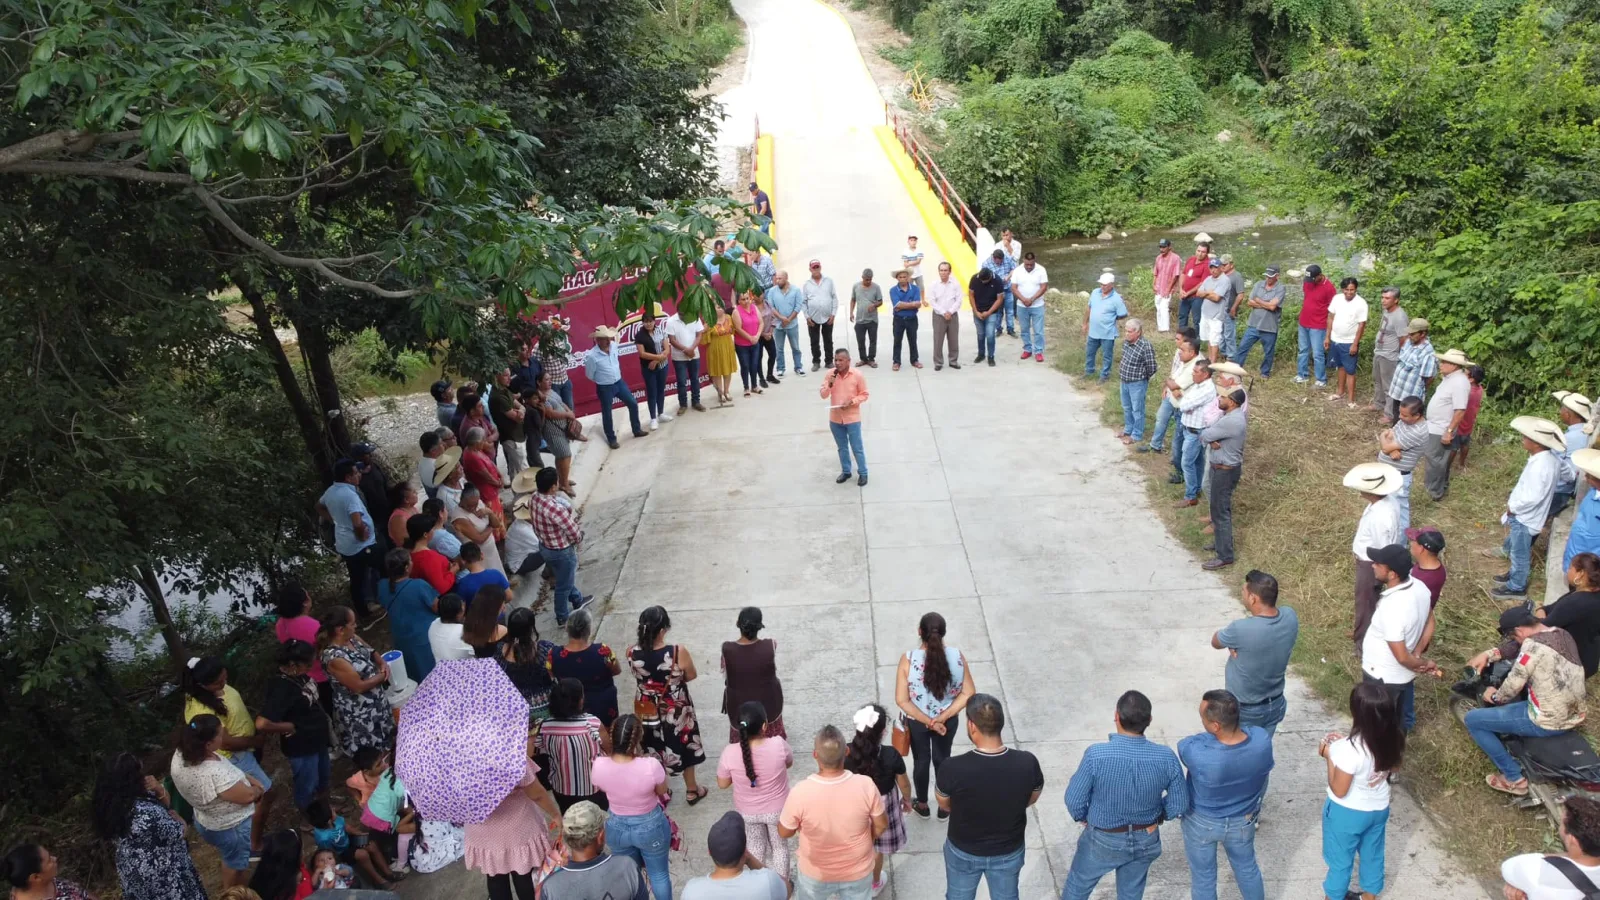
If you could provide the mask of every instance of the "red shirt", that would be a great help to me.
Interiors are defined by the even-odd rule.
[[[448,593],[453,583],[450,561],[442,554],[425,547],[411,552],[412,576],[424,580],[441,594]]]
[[[1304,282],[1303,287],[1303,301],[1298,320],[1298,325],[1311,329],[1327,329],[1329,324],[1329,306],[1337,291],[1335,284],[1324,276],[1320,282]]]
[[[1481,385],[1473,385],[1469,391],[1469,397],[1461,419],[1455,432],[1459,436],[1469,436],[1473,429],[1479,411],[1484,390]]]
[[[1180,282],[1181,291],[1186,292],[1196,288],[1209,276],[1209,255],[1196,254],[1185,261]]]
[[[501,482],[499,471],[492,457],[476,450],[468,450],[461,456],[461,463],[466,479],[479,489],[480,499],[498,513],[502,511],[500,495]]]

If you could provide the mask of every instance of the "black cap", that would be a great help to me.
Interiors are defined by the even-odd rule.
[[[453,386],[452,381],[448,378],[441,378],[430,387],[430,393],[436,401],[441,400],[444,392]]]
[[[1526,604],[1521,604],[1503,612],[1499,618],[1499,630],[1502,635],[1507,635],[1514,629],[1520,627],[1531,627],[1539,624],[1539,620],[1534,616],[1530,607]]]
[[[744,857],[746,849],[746,836],[744,819],[739,812],[729,811],[713,824],[708,832],[707,839],[708,852],[714,864],[724,867],[730,867],[738,863]]]
[[[749,183],[748,188],[750,190],[758,190],[758,184],[753,181]]]
[[[1158,242],[1158,247],[1163,248],[1167,248],[1172,246],[1170,239],[1166,238],[1161,238]]]
[[[1310,264],[1305,270],[1306,278],[1314,278],[1322,275],[1322,271],[1319,265],[1315,264]]]
[[[1399,544],[1393,544],[1382,547],[1369,547],[1366,552],[1368,559],[1375,563],[1383,565],[1393,570],[1403,578],[1409,577],[1413,564],[1413,560],[1406,546]]]
[[[1432,553],[1438,554],[1444,550],[1446,542],[1442,534],[1437,528],[1430,527],[1407,528],[1405,533],[1408,539],[1414,541],[1420,546]]]

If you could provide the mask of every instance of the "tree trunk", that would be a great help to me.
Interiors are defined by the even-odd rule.
[[[187,646],[175,624],[158,578],[154,563],[146,563],[136,566],[137,583],[150,605],[154,616],[161,629],[171,659],[175,667],[181,672],[185,666],[188,658]]]
[[[294,368],[274,330],[264,297],[241,272],[234,272],[234,278],[252,309],[252,319],[256,326],[259,344],[267,351],[284,395],[294,415],[313,466],[324,484],[331,484],[333,480],[331,459],[321,417],[302,390]]]
[[[331,445],[339,453],[347,452],[351,442],[340,390],[331,359],[332,346],[326,335],[317,322],[304,322],[291,315],[300,339],[300,347],[307,363],[324,425]],[[296,278],[298,291],[316,291],[317,287],[307,278]],[[306,300],[302,294],[302,304]]]

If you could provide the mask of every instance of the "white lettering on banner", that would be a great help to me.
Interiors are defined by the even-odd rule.
[[[593,287],[599,280],[599,268],[591,267],[564,277],[561,294]],[[619,281],[625,282],[636,280],[648,271],[648,267],[625,268]]]

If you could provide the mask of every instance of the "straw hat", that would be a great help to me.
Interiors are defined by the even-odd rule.
[[[1542,418],[1530,416],[1519,416],[1510,421],[1511,428],[1523,436],[1559,453],[1565,451],[1565,439],[1563,429],[1555,423]]]
[[[1600,478],[1600,449],[1588,448],[1582,448],[1571,453],[1570,460],[1576,468],[1587,475],[1596,478]]]
[[[532,519],[532,511],[529,497],[526,496],[517,498],[513,505],[513,516],[518,519],[528,521]]]
[[[538,470],[530,466],[521,470],[511,481],[511,488],[514,494],[530,494],[536,491],[536,481]]]
[[[1472,365],[1472,360],[1468,359],[1466,354],[1452,347],[1442,353],[1436,353],[1432,356],[1440,362],[1446,362],[1453,366],[1468,366]]]
[[[443,451],[435,462],[434,477],[431,486],[436,488],[443,484],[446,478],[458,465],[462,454],[461,446],[454,446]]]
[[[1387,496],[1399,490],[1403,483],[1403,476],[1399,470],[1389,464],[1378,462],[1368,462],[1356,465],[1343,477],[1343,486],[1368,494]]]
[[[600,325],[591,332],[591,339],[616,339],[618,335],[617,331],[609,326],[605,325]]]
[[[1570,391],[1556,391],[1550,396],[1563,406],[1586,420],[1591,417],[1592,401],[1584,395]]]
[[[1218,361],[1209,365],[1210,372],[1214,375],[1220,373],[1242,378],[1247,374],[1245,369],[1241,366],[1235,363],[1228,361]]]

